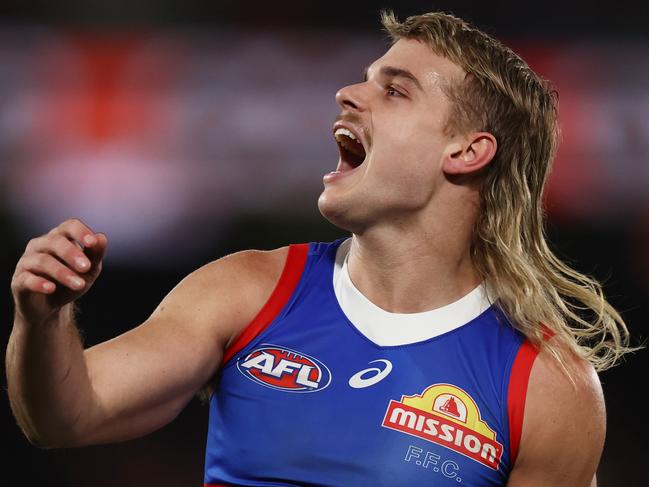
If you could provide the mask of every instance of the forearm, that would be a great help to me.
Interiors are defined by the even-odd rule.
[[[68,304],[44,323],[32,323],[16,312],[13,329],[7,348],[6,365],[9,396],[12,409],[20,427],[31,442],[41,447],[68,446],[74,445],[80,430],[88,420],[92,393],[83,352],[83,347],[74,320],[72,304]]]

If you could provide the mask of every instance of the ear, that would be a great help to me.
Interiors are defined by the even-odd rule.
[[[467,174],[476,172],[483,168],[492,160],[496,153],[497,147],[497,142],[494,136],[487,132],[476,132],[468,134],[462,139],[449,144],[443,160],[442,170],[448,174]]]

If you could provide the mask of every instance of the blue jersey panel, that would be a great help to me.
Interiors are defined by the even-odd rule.
[[[205,470],[205,483],[256,486],[478,486],[505,485],[510,470],[507,389],[512,363],[524,339],[494,306],[470,322],[450,332],[425,341],[399,346],[378,346],[367,338],[348,320],[339,305],[333,289],[332,276],[338,242],[311,244],[303,274],[289,302],[267,328],[222,367],[218,385],[211,399]]]

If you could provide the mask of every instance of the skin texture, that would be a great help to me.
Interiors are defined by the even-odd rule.
[[[498,144],[490,133],[479,132],[463,136],[448,137],[442,132],[452,105],[442,92],[441,84],[462,77],[462,70],[448,60],[433,54],[427,46],[416,41],[401,40],[368,68],[367,81],[343,88],[335,96],[343,119],[348,120],[362,137],[369,140],[366,161],[354,171],[326,184],[318,202],[321,213],[334,224],[354,234],[349,260],[350,275],[355,285],[378,306],[393,312],[410,312],[436,308],[454,301],[465,295],[481,281],[471,262],[469,248],[473,224],[478,205],[478,185],[473,176],[493,158]],[[406,69],[417,78],[422,89],[404,76],[387,76],[383,71],[387,67]]]
[[[569,365],[575,382],[572,383],[550,355],[542,352],[536,359],[531,372],[525,409],[520,449],[518,458],[509,480],[508,487],[532,487],[548,485],[567,486],[596,486],[595,473],[601,456],[605,437],[605,407],[600,382],[592,366],[584,361],[574,357]]]
[[[35,444],[42,447],[67,447],[120,441],[144,435],[161,427],[173,419],[196,393],[218,370],[225,347],[256,314],[271,294],[286,260],[287,247],[268,252],[247,251],[234,254],[207,265],[190,274],[171,291],[143,324],[120,336],[84,351],[71,315],[70,302],[88,290],[101,271],[101,261],[107,246],[107,236],[94,232],[79,220],[68,220],[46,235],[30,241],[16,268],[12,283],[12,290],[16,304],[15,320],[7,351],[7,372],[9,395],[13,411],[26,436]],[[84,250],[74,242],[84,241],[86,234],[95,238]],[[85,258],[90,262],[82,268],[75,266],[74,258]],[[83,279],[83,287],[72,285],[72,278]]]
[[[43,447],[83,445],[118,441],[146,434],[171,421],[199,389],[203,387],[218,370],[226,346],[258,312],[272,292],[286,260],[287,248],[267,252],[249,251],[234,254],[200,268],[177,285],[142,325],[112,340],[83,351],[69,305],[90,288],[100,271],[108,239],[77,220],[68,220],[44,236],[30,241],[11,281],[17,311],[7,353],[8,384],[12,408],[28,439]],[[444,124],[452,108],[441,87],[464,76],[461,69],[416,40],[400,40],[368,69],[366,81],[342,88],[335,96],[341,111],[339,119],[361,137],[367,153],[366,161],[354,170],[340,159],[337,167],[344,173],[324,179],[325,187],[318,201],[320,212],[335,225],[354,233],[348,261],[350,276],[356,287],[376,305],[388,311],[406,313],[434,309],[458,300],[481,282],[470,258],[471,231],[478,209],[481,170],[490,163],[497,149],[497,141],[490,133],[444,134]],[[519,456],[511,475],[509,486],[589,486],[597,467],[604,438],[604,405],[599,382],[591,367],[576,358],[571,366],[577,380],[573,382],[543,353],[532,366]],[[79,268],[73,259],[86,256],[89,264]],[[72,276],[84,280],[77,288],[69,281]],[[397,73],[407,70],[416,80]]]
[[[451,107],[439,83],[452,82],[464,76],[461,68],[434,53],[422,42],[402,39],[369,67],[366,81],[342,88],[335,97],[342,111],[340,119],[347,122],[364,141],[367,157],[361,166],[342,177],[324,179],[325,188],[319,200],[320,212],[334,224],[354,233],[348,261],[350,276],[357,288],[378,306],[388,311],[406,313],[434,309],[459,299],[476,286],[480,280],[469,258],[472,227],[478,211],[480,172],[492,159],[498,146],[490,133],[444,134],[444,123]],[[530,375],[519,456],[511,474],[508,486],[595,486],[594,476],[602,451],[605,432],[605,411],[600,383],[592,367],[576,357],[570,365],[574,383],[549,356],[543,353],[536,360]],[[386,66],[407,71],[413,74],[421,88],[405,76],[386,76]],[[337,169],[349,169],[341,159]]]

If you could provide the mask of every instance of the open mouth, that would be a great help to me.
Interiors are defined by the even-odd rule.
[[[366,156],[366,152],[363,145],[356,135],[346,128],[339,128],[335,130],[334,135],[340,152],[341,162],[341,166],[338,170],[343,171],[355,169],[360,166],[364,161]]]

